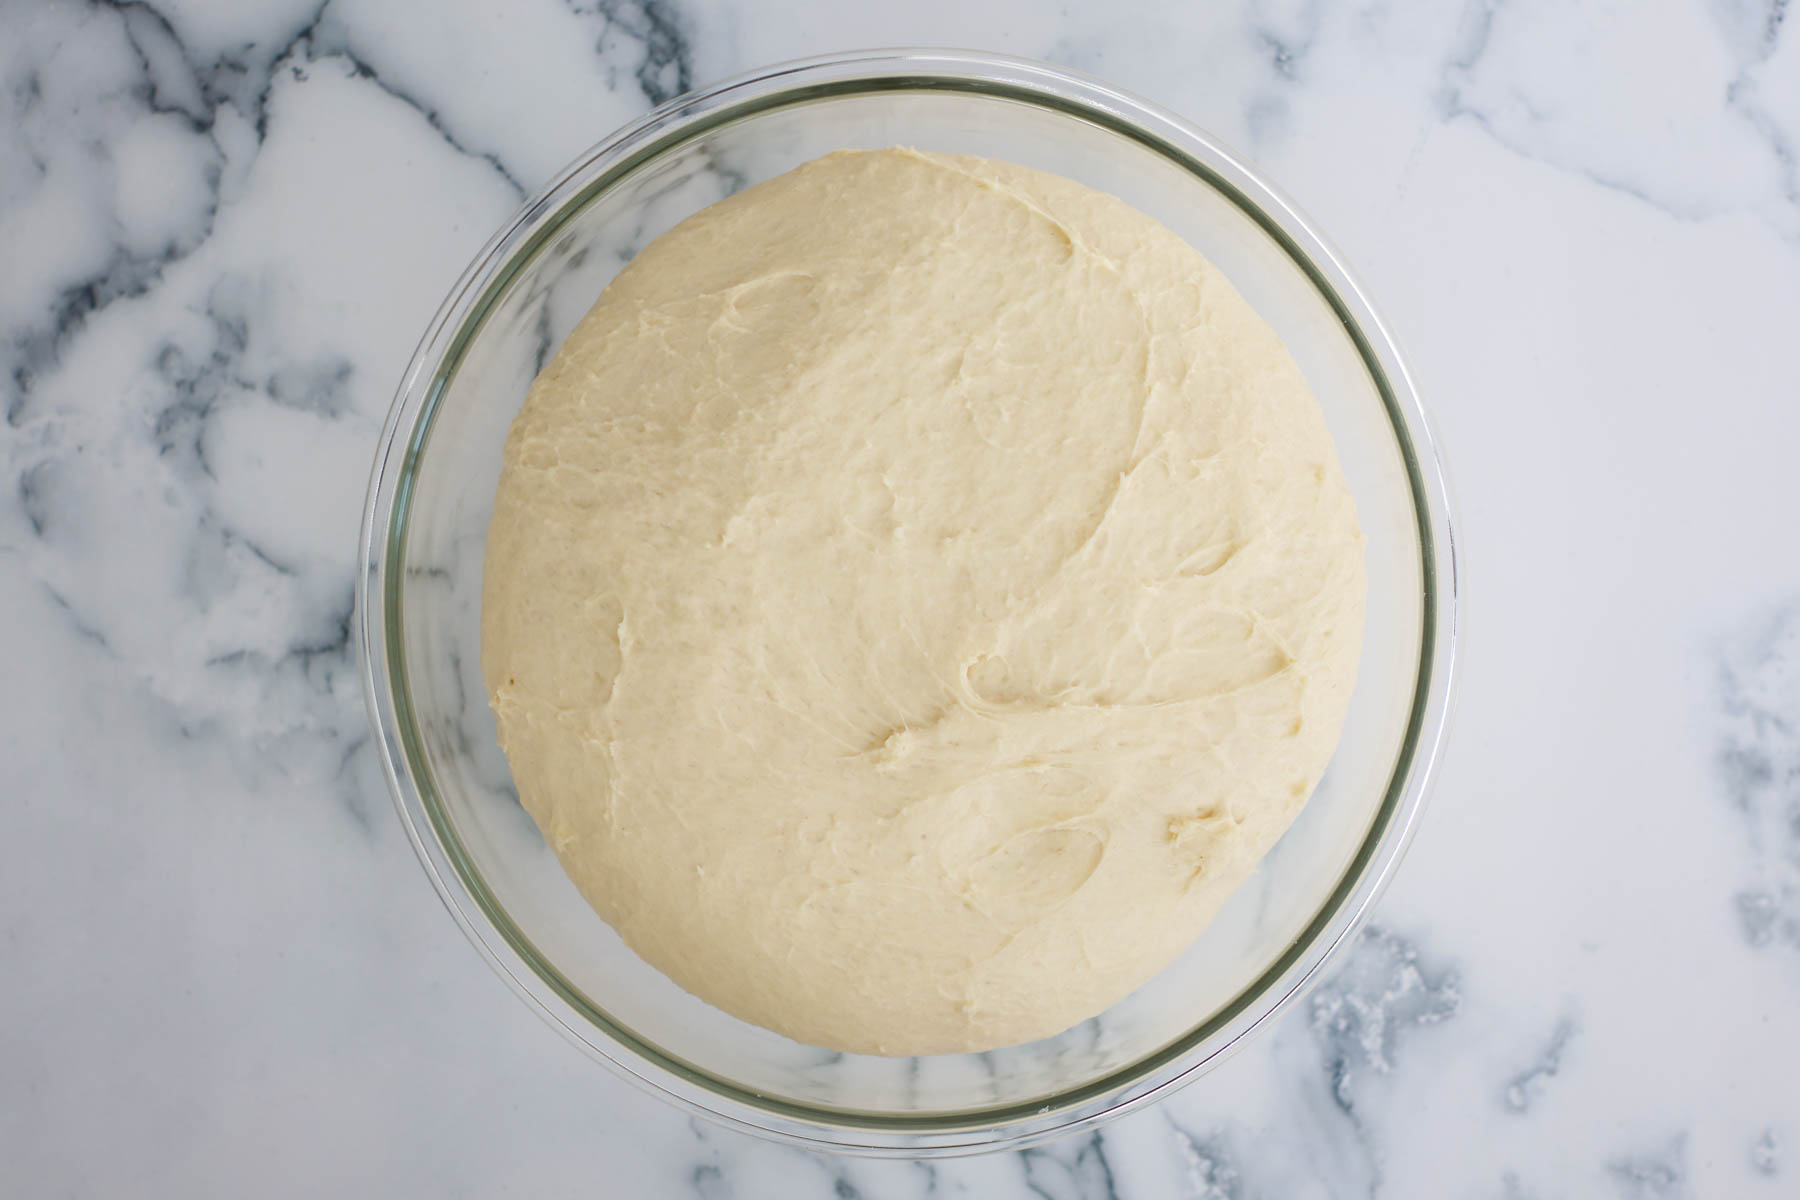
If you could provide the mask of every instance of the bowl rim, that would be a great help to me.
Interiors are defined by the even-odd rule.
[[[935,1156],[1021,1146],[1121,1116],[1198,1077],[1290,1005],[1364,921],[1412,840],[1446,735],[1456,679],[1454,664],[1461,591],[1452,502],[1430,423],[1393,336],[1339,256],[1293,204],[1218,141],[1164,108],[1093,78],[1034,60],[956,49],[903,48],[856,51],[779,63],[676,97],[594,145],[524,203],[475,257],[435,314],[404,373],[378,443],[363,513],[356,605],[364,695],[389,790],[413,848],[443,903],[495,971],[541,1016],[623,1079],[701,1116],[781,1142],[846,1153]],[[1106,1076],[1038,1101],[939,1113],[899,1115],[810,1105],[759,1095],[643,1040],[591,1002],[538,953],[487,890],[437,798],[412,713],[400,630],[404,553],[413,483],[444,391],[487,316],[525,264],[587,203],[647,162],[702,133],[763,113],[832,98],[907,91],[962,92],[1022,102],[1086,121],[1162,155],[1228,198],[1280,246],[1341,319],[1389,415],[1413,496],[1423,584],[1418,674],[1404,740],[1369,832],[1317,913],[1281,955],[1217,1012],[1162,1047]]]

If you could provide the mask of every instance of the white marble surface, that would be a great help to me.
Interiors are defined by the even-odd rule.
[[[1177,3],[1173,1],[726,5],[722,0],[160,1],[117,4],[0,3],[0,602],[8,686],[0,700],[0,1161],[7,1195],[451,1195],[898,1198],[1779,1197],[1800,1195],[1800,372],[1800,31],[1784,0]],[[347,628],[357,517],[377,428],[414,342],[453,276],[526,191],[617,124],[687,85],[797,54],[890,43],[968,44],[1071,63],[1154,97],[1241,148],[1331,233],[1396,325],[1439,422],[1460,500],[1469,567],[1463,699],[1436,802],[1401,875],[1345,967],[1252,1047],[1171,1101],[1092,1135],[1027,1152],[929,1165],[820,1159],[700,1125],[618,1084],[529,1014],[465,945],[415,864],[375,771]]]

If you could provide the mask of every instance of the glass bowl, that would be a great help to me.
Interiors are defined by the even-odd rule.
[[[481,252],[437,313],[407,371],[380,443],[365,514],[358,597],[367,700],[398,811],[433,884],[473,942],[529,1005],[620,1075],[691,1110],[775,1139],[849,1152],[929,1155],[1020,1145],[1115,1116],[1195,1077],[1288,1004],[1346,941],[1393,870],[1418,816],[1447,715],[1457,584],[1446,491],[1417,396],[1392,340],[1341,263],[1295,209],[1224,148],[1173,115],[1106,85],[1038,63],[956,51],[875,51],[782,65],[674,100],[601,143],[526,204]],[[520,806],[496,738],[478,667],[483,544],[506,432],[535,373],[616,272],[653,237],[720,197],[837,148],[897,145],[999,158],[1056,172],[1120,197],[1180,233],[1221,269],[1287,343],[1324,407],[1368,537],[1369,601],[1363,665],[1339,750],[1304,813],[1207,932],[1174,965],[1105,1014],[1053,1038],[993,1053],[896,1059],[827,1053],[741,1022],[693,998],[631,953],[580,897]]]

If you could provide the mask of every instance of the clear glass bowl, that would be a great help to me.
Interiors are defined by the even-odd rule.
[[[689,1109],[772,1138],[844,1151],[917,1155],[967,1152],[1037,1140],[1119,1114],[1196,1076],[1293,999],[1352,932],[1395,866],[1416,820],[1446,719],[1457,586],[1446,492],[1417,396],[1390,337],[1341,263],[1292,207],[1224,148],[1172,115],[1104,84],[1032,62],[952,51],[877,51],[783,65],[675,100],[598,145],[541,192],[488,244],[449,295],[409,366],[382,438],[365,514],[358,601],[368,703],[398,810],[428,874],[458,922],[523,999],[620,1075]],[[720,197],[835,149],[895,144],[1000,158],[1059,173],[1118,196],[1177,231],[1220,267],[1283,338],[1307,375],[1331,425],[1368,536],[1369,598],[1364,658],[1342,743],[1317,794],[1253,878],[1183,958],[1108,1013],[1054,1038],[994,1053],[897,1060],[828,1053],[738,1021],[692,998],[629,951],[578,895],[516,799],[478,674],[482,549],[506,431],[534,374],[615,273],[649,240]]]

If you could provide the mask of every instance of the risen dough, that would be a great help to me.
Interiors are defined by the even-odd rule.
[[[1277,337],[1198,253],[1148,216],[1071,181],[1004,163],[897,150],[835,153],[710,207],[651,244],[618,276],[536,381],[510,435],[487,547],[483,672],[521,798],[585,897],[640,955],[695,994],[735,1015],[820,1046],[886,1055],[981,1050],[1051,1035],[1119,1001],[1188,946],[1287,826],[1319,778],[1338,735],[1356,670],[1365,593],[1361,533],[1319,409]]]

